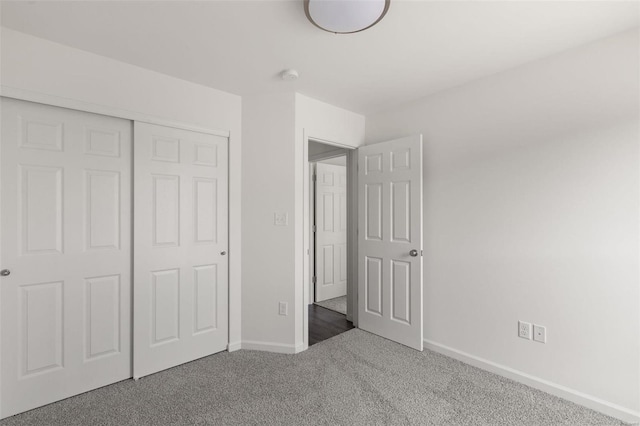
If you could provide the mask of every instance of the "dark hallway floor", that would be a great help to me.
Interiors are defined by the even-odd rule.
[[[347,316],[314,304],[309,305],[309,347],[317,343],[335,336],[354,328],[353,324],[345,318]]]

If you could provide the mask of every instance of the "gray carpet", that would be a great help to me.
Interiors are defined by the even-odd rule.
[[[347,295],[336,298],[330,299],[320,302],[315,302],[315,304],[323,307],[340,313],[346,315],[347,313]]]
[[[579,425],[619,425],[623,423],[590,410],[430,351],[418,352],[362,331],[355,329],[317,344],[302,354],[287,355],[250,351],[224,352],[144,378],[137,382],[128,380],[1,421],[1,426],[20,425],[345,425]]]

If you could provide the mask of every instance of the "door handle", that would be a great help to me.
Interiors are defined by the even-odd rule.
[[[0,276],[9,276],[11,272],[9,269],[4,269],[0,271]]]
[[[220,254],[223,256],[226,255],[226,251],[222,251]]]
[[[418,255],[418,251],[415,249],[414,249],[409,252],[409,255],[413,257],[417,257]]]

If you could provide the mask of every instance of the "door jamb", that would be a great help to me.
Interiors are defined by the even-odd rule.
[[[309,284],[308,283],[309,293],[305,303],[309,305],[315,302],[315,283],[313,283],[315,264],[315,232],[312,228],[315,224],[315,208],[316,210],[315,199],[316,183],[313,178],[316,174],[316,162],[313,160],[309,160],[309,216],[308,214],[309,225],[307,230],[309,237],[309,245],[307,255],[309,266],[308,270]]]

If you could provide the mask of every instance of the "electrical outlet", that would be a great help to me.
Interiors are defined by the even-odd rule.
[[[532,336],[532,327],[531,323],[520,321],[518,323],[518,336],[525,339],[530,340],[531,340]]]
[[[285,302],[279,302],[279,315],[286,316],[288,315],[288,304]]]
[[[534,324],[533,327],[533,340],[534,340],[541,343],[546,343],[546,327]]]
[[[279,226],[287,226],[288,224],[288,213],[284,212],[275,212],[274,215],[274,225]]]

